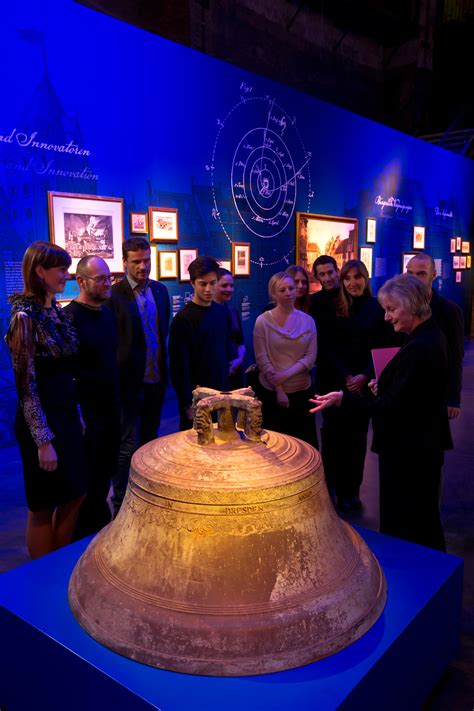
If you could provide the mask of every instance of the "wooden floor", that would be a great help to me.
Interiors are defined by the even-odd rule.
[[[445,463],[442,514],[449,553],[463,557],[465,562],[464,604],[461,643],[458,656],[446,672],[423,709],[458,711],[471,711],[474,707],[474,445],[474,341],[466,343],[462,415],[451,424],[456,449],[447,454]],[[16,448],[0,451],[0,574],[29,561],[24,539],[27,512],[23,494],[20,458]],[[377,457],[369,452],[367,456],[365,475],[361,494],[364,506],[360,513],[348,516],[347,520],[372,529],[378,529],[378,503]],[[175,401],[170,399],[167,404],[160,434],[168,434],[179,429]]]

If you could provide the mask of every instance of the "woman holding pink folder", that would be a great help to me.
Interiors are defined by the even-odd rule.
[[[355,418],[361,413],[371,413],[374,435],[372,448],[379,456],[380,495],[380,531],[407,540],[441,550],[445,550],[445,541],[439,513],[438,495],[444,451],[453,448],[447,412],[447,382],[448,370],[445,338],[431,316],[428,291],[425,285],[416,278],[409,275],[399,275],[386,282],[378,293],[378,298],[385,311],[385,320],[391,324],[395,333],[405,333],[407,337],[399,351],[383,370],[378,381],[369,383],[373,394],[360,399],[342,390],[315,396],[313,412],[332,406],[344,406],[352,410]]]

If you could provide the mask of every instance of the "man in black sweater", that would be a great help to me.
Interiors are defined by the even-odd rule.
[[[433,318],[445,337],[447,345],[448,365],[448,416],[451,420],[460,414],[461,401],[462,377],[464,350],[464,320],[461,308],[455,303],[443,297],[431,287],[436,274],[435,264],[432,256],[422,253],[418,253],[407,263],[407,272],[426,284],[430,292],[430,304]]]
[[[95,256],[85,256],[77,264],[76,278],[80,289],[80,295],[66,307],[65,311],[71,316],[79,338],[79,349],[77,357],[77,378],[79,402],[85,426],[84,440],[89,476],[87,495],[81,507],[74,535],[75,540],[94,533],[110,522],[111,514],[107,501],[111,480],[117,469],[120,435],[119,412],[119,383],[116,357],[117,351],[117,328],[114,315],[102,305],[109,298],[111,290],[111,275],[105,260]]]
[[[229,338],[229,314],[226,307],[213,301],[217,280],[218,264],[212,257],[200,256],[189,265],[189,273],[194,291],[193,298],[175,316],[170,327],[169,346],[170,371],[171,381],[177,394],[180,418],[180,429],[184,430],[192,428],[192,392],[197,386],[213,388],[222,391],[229,390],[229,369],[228,364],[230,359]]]

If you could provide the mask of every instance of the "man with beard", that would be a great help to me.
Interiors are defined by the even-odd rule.
[[[111,512],[107,501],[111,480],[117,470],[120,435],[119,406],[119,389],[117,359],[117,329],[114,314],[102,305],[111,295],[111,276],[108,265],[101,257],[87,256],[79,260],[76,271],[76,278],[80,291],[79,296],[66,307],[65,311],[71,316],[79,338],[79,348],[77,356],[77,373],[78,397],[85,426],[84,441],[89,474],[87,495],[81,507],[73,538],[78,539],[97,532],[111,521]]]

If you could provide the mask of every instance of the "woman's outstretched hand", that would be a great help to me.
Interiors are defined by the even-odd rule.
[[[311,409],[310,408],[310,413],[314,413],[324,409],[333,405],[340,406],[342,401],[343,395],[343,391],[332,391],[334,392],[327,393],[323,395],[315,395],[314,399],[310,399],[309,402],[313,403],[317,406]]]

